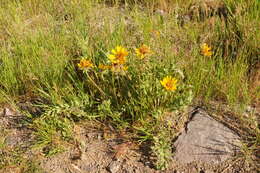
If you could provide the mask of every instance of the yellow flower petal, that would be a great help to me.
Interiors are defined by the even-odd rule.
[[[211,48],[212,47],[210,47],[205,43],[201,45],[201,53],[205,56],[211,56],[213,54]]]
[[[114,49],[111,51],[113,54],[116,54],[117,51]]]

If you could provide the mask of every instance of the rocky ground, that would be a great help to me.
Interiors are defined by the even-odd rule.
[[[248,172],[252,173],[257,172],[256,167],[251,165],[241,155],[240,149],[241,141],[240,137],[231,129],[217,121],[201,108],[194,108],[191,112],[185,128],[179,136],[173,143],[173,155],[172,160],[167,170],[161,171],[154,169],[154,159],[151,154],[149,144],[144,144],[140,145],[134,141],[126,140],[117,136],[112,130],[105,133],[94,128],[94,124],[92,127],[83,123],[75,125],[74,130],[74,142],[66,145],[65,150],[60,153],[50,157],[46,157],[39,151],[31,147],[34,139],[32,131],[26,127],[21,126],[24,116],[12,110],[11,108],[5,107],[2,111],[0,118],[1,126],[2,138],[7,147],[0,148],[0,152],[2,159],[10,157],[9,152],[17,150],[22,150],[23,159],[28,159],[27,163],[33,162],[37,162],[40,169],[36,171],[47,173],[88,173],[92,172],[109,173],[141,173],[145,172],[149,173],[156,172],[183,173],[194,172],[206,173],[221,172],[233,173],[240,172]],[[10,167],[4,167],[0,172],[7,173],[24,172],[24,168],[19,165],[14,165]]]

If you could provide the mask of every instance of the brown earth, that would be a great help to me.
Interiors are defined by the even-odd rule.
[[[198,161],[185,164],[180,164],[177,160],[172,159],[167,170],[164,171],[154,170],[154,158],[151,153],[150,148],[150,144],[144,143],[140,145],[135,141],[131,141],[120,136],[112,130],[103,131],[95,129],[95,125],[92,126],[81,123],[74,126],[74,141],[65,145],[65,151],[50,157],[43,156],[42,151],[32,148],[31,145],[34,139],[32,131],[24,126],[20,125],[24,117],[24,116],[6,107],[1,111],[0,120],[0,128],[3,133],[1,135],[8,147],[0,148],[0,154],[3,159],[10,157],[9,152],[13,152],[15,148],[22,151],[21,154],[22,158],[27,160],[26,164],[30,164],[30,162],[36,162],[40,164],[36,166],[42,168],[37,172],[52,173],[94,173],[98,172],[103,173],[145,173],[143,172],[152,173],[156,172],[175,173],[192,173],[198,172],[203,173],[224,172],[229,173],[244,172],[253,173],[258,171],[242,157],[238,155],[218,164],[208,164]],[[18,165],[13,164],[3,167],[0,171],[4,173],[27,172],[23,165],[19,164]],[[109,126],[107,129],[111,129]]]

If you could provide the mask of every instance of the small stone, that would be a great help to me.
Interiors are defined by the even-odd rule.
[[[110,173],[117,173],[119,170],[121,166],[121,163],[118,161],[113,161],[109,164],[108,168],[107,168]]]

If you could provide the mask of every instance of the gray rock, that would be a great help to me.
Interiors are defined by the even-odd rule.
[[[178,138],[174,144],[176,149],[174,159],[182,163],[188,163],[196,161],[207,163],[213,163],[215,164],[220,163],[233,156],[237,152],[240,141],[239,137],[231,130],[222,124],[218,122],[208,115],[203,111],[199,109],[196,113],[193,114],[193,118],[191,120],[187,125],[186,129]]]

